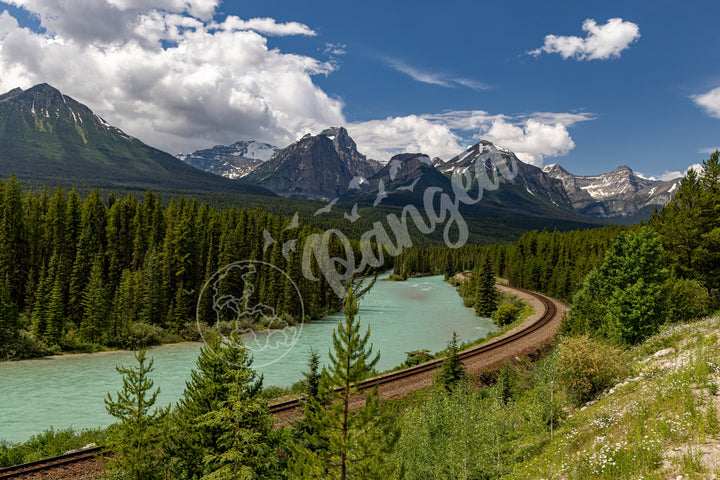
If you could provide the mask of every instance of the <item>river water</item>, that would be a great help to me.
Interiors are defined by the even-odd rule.
[[[116,365],[136,366],[132,351],[117,351],[50,357],[25,361],[0,363],[0,438],[12,442],[20,442],[52,426],[56,429],[71,427],[77,429],[110,425],[115,420],[106,413],[104,401],[109,391],[114,395],[122,386],[121,376],[115,370]],[[406,357],[405,352],[424,348],[434,352],[444,349],[454,330],[461,341],[475,340],[497,330],[491,320],[477,317],[472,309],[464,307],[456,291],[439,275],[400,282],[380,281],[359,301],[361,328],[363,334],[368,324],[371,329],[370,340],[382,355],[376,369],[385,370],[400,364]],[[253,351],[255,365],[265,365],[255,369],[264,375],[264,385],[287,386],[301,379],[305,369],[310,348],[315,348],[325,360],[331,345],[332,331],[343,316],[337,314],[304,324],[294,346],[282,351],[267,349]],[[161,391],[156,405],[164,406],[180,399],[202,343],[184,343],[150,348],[147,355],[154,358],[154,370],[151,375]]]

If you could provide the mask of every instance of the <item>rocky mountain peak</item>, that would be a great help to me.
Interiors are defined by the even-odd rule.
[[[555,177],[563,175],[567,175],[570,173],[564,168],[558,164],[550,164],[543,167],[542,170],[545,173]]]
[[[619,173],[630,174],[634,174],[633,170],[629,167],[625,165],[622,165],[617,167],[610,173]]]
[[[569,207],[570,201],[567,196],[560,181],[545,174],[541,169],[523,162],[511,151],[486,140],[482,140],[454,158],[438,166],[439,170],[449,176],[457,175],[472,176],[484,170],[488,178],[494,179],[501,172],[506,172],[498,177],[498,184],[511,184],[518,187],[521,195],[528,194],[532,196],[546,199],[558,206]]]
[[[208,149],[198,150],[190,154],[182,154],[176,155],[179,159],[197,168],[228,178],[235,179],[242,178],[259,165],[273,156],[279,149],[273,145],[255,141],[238,141],[228,146],[218,145]]]
[[[561,167],[557,166],[548,166],[543,169],[548,175],[561,181],[575,209],[587,215],[602,218],[608,218],[621,223],[629,223],[646,218],[655,206],[665,205],[672,197],[676,180],[666,182],[647,179],[636,175],[631,168],[625,165],[621,165],[608,173],[586,176],[573,175]]]
[[[319,135],[325,136],[333,142],[335,148],[338,152],[342,151],[353,154],[360,154],[357,151],[357,146],[353,139],[349,135],[347,131],[344,127],[331,127],[322,131]]]
[[[23,114],[29,114],[35,117],[34,125],[41,131],[51,131],[56,126],[58,119],[71,125],[83,125],[82,129],[89,128],[112,131],[127,139],[131,138],[120,130],[112,126],[100,117],[92,112],[88,107],[68,96],[63,94],[56,88],[46,83],[42,83],[25,90],[16,88],[0,96],[0,102],[5,104]],[[83,143],[88,139],[83,138]]]

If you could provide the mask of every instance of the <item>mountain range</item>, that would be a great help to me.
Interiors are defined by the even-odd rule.
[[[624,223],[647,217],[654,207],[668,202],[677,187],[677,181],[663,182],[642,178],[623,166],[608,174],[586,177],[572,175],[557,164],[542,169],[523,163],[513,152],[484,140],[447,161],[433,159],[420,152],[396,155],[384,165],[363,155],[344,127],[331,127],[315,135],[309,134],[283,149],[255,141],[241,141],[228,146],[221,145],[177,157],[149,146],[111,125],[84,105],[47,84],[40,84],[26,90],[17,88],[0,96],[0,177],[14,175],[25,185],[72,186],[129,192],[151,189],[161,192],[216,195],[235,194],[272,196],[393,208],[411,204],[422,206],[427,200],[427,192],[452,192],[460,181],[470,192],[482,186],[482,201],[465,205],[464,210],[474,216],[560,219],[583,223],[597,223],[586,216]]]
[[[240,142],[228,147],[216,147],[180,157],[186,161],[197,159],[193,165],[233,178],[239,178],[266,187],[281,196],[329,201],[335,198],[348,202],[375,203],[381,195],[385,204],[396,205],[421,202],[421,193],[432,186],[451,192],[451,177],[471,172],[484,172],[490,179],[494,169],[515,170],[511,178],[499,176],[499,189],[486,191],[483,205],[485,215],[493,206],[500,210],[512,204],[520,210],[540,215],[556,214],[563,210],[574,210],[584,215],[612,222],[629,224],[648,218],[656,206],[662,206],[670,200],[680,180],[660,181],[645,178],[636,174],[628,166],[621,166],[609,173],[590,176],[575,176],[557,164],[548,165],[542,169],[522,162],[511,151],[484,140],[449,160],[433,159],[421,153],[396,155],[385,166],[358,153],[355,142],[350,138],[345,128],[333,127],[314,136],[309,134],[284,149],[278,149],[269,159],[249,154],[242,159],[247,173],[238,176],[226,166],[226,157],[217,155],[220,148],[233,150],[240,146],[258,142]]]
[[[608,173],[590,176],[577,176],[570,173],[558,164],[551,164],[543,168],[543,172],[553,178],[560,180],[574,208],[582,214],[599,218],[624,219],[626,224],[648,218],[656,206],[661,206],[668,203],[679,186],[680,178],[664,181],[648,179],[636,174],[627,166],[621,166]]]

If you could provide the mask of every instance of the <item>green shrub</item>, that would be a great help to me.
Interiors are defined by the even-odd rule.
[[[501,305],[492,315],[492,319],[500,326],[508,325],[516,321],[522,309],[514,303]]]
[[[103,429],[87,430],[77,432],[70,428],[55,431],[52,427],[50,429],[33,436],[25,442],[16,444],[10,444],[4,441],[0,442],[0,468],[6,467],[60,455],[72,449],[78,449],[92,443],[100,444],[104,437]]]
[[[122,338],[122,343],[123,347],[134,350],[140,348],[152,345],[156,345],[160,343],[163,333],[161,328],[156,326],[141,322],[134,322],[130,324]]]
[[[404,366],[409,367],[417,365],[433,359],[433,355],[429,353],[428,349],[422,349],[409,352],[406,352],[406,359],[404,362]]]
[[[579,406],[588,401],[626,375],[627,370],[622,353],[619,349],[601,343],[587,336],[587,335],[575,337],[567,337],[563,339],[558,348],[557,371],[557,377],[560,384],[565,390],[571,402]]]
[[[706,289],[698,282],[694,280],[671,278],[665,283],[665,297],[667,312],[667,321],[675,323],[685,322],[702,317],[707,311],[710,302],[710,298]]]

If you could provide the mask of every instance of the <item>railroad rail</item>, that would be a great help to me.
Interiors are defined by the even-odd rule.
[[[95,458],[102,453],[103,447],[94,447],[71,452],[63,455],[17,465],[0,469],[0,479],[6,479],[24,477],[29,477],[50,470],[59,470],[74,464]]]
[[[473,359],[497,352],[507,346],[525,339],[531,335],[548,326],[554,321],[559,321],[558,314],[558,309],[555,301],[543,295],[513,286],[511,289],[528,295],[538,300],[542,305],[544,312],[534,321],[525,323],[520,328],[516,328],[500,336],[478,345],[469,348],[459,353],[459,357],[464,364]],[[435,359],[418,365],[362,381],[357,386],[360,391],[368,390],[377,386],[385,391],[392,390],[392,385],[401,381],[406,382],[414,377],[425,376],[442,366],[443,359]],[[276,415],[283,415],[301,408],[301,398],[296,398],[276,403],[270,405],[270,412]],[[551,336],[555,336],[553,331]]]
[[[526,341],[547,327],[549,331],[536,343],[531,343],[529,347],[537,349],[544,342],[553,337],[559,324],[558,305],[566,306],[554,300],[537,293],[514,287],[505,287],[537,299],[545,310],[534,320],[528,321],[498,337],[460,352],[458,357],[466,364],[487,357],[496,356],[487,365],[493,365],[512,357],[511,347]],[[414,384],[413,391],[427,384],[433,372],[442,365],[443,359],[435,359],[409,368],[385,374],[358,383],[358,389],[362,391],[378,387],[382,398],[393,398],[388,392],[401,390],[409,383]],[[46,477],[43,472],[59,470],[81,462],[94,460],[103,450],[100,446],[50,458],[0,469],[0,480],[14,478],[67,478],[63,476]],[[270,412],[279,418],[287,420],[301,414],[301,398],[296,398],[274,403],[269,406]],[[70,478],[88,478],[84,477],[69,477]]]

